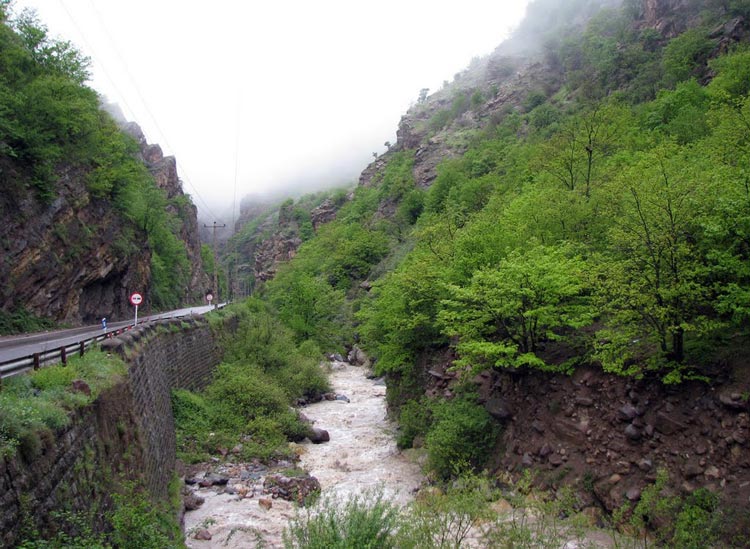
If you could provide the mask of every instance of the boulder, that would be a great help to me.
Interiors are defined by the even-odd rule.
[[[186,511],[192,511],[198,509],[205,501],[203,497],[198,496],[191,491],[190,493],[183,496],[183,500],[184,506]]]
[[[317,427],[312,427],[308,437],[313,444],[319,444],[330,441],[330,437],[329,432],[325,430]]]
[[[678,431],[684,430],[687,427],[675,417],[664,411],[660,411],[655,415],[654,425],[655,429],[661,433],[667,435],[671,435]]]
[[[641,430],[631,423],[626,428],[624,432],[625,436],[631,441],[636,442],[640,440],[642,435]]]
[[[736,411],[741,411],[746,410],[750,407],[748,405],[750,401],[747,399],[743,399],[739,393],[723,393],[719,395],[719,402],[727,408]]]
[[[348,362],[353,365],[362,366],[369,365],[369,360],[366,354],[356,345],[354,345],[347,357]]]
[[[621,421],[631,421],[639,415],[638,411],[635,407],[628,403],[627,403],[618,410],[618,414]]]
[[[259,498],[258,502],[259,506],[265,509],[265,510],[269,510],[272,508],[273,504],[270,498]]]
[[[512,414],[508,402],[500,396],[494,396],[485,402],[484,406],[488,413],[494,418],[498,420],[506,420],[512,418]]]
[[[203,528],[201,528],[196,531],[193,536],[194,539],[204,541],[209,541],[212,539],[212,535],[207,529]]]

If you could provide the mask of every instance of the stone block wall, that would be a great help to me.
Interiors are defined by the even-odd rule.
[[[175,436],[170,393],[173,388],[199,389],[206,385],[221,356],[206,320],[192,318],[187,320],[170,320],[141,326],[123,336],[106,341],[101,348],[122,356],[130,365],[128,379],[103,392],[95,402],[74,412],[69,426],[44,438],[41,454],[33,463],[26,463],[22,457],[0,458],[0,547],[12,547],[17,543],[24,528],[43,532],[51,520],[50,511],[93,512],[94,528],[103,525],[104,515],[111,505],[111,494],[117,482],[136,479],[142,481],[156,498],[165,498],[175,465]]]
[[[176,459],[175,427],[171,404],[171,390],[180,388],[193,390],[203,388],[210,380],[213,369],[220,362],[220,353],[207,323],[192,319],[188,321],[173,320],[161,322],[141,333],[131,333],[134,343],[113,348],[124,355],[130,364],[129,377],[145,460],[144,478],[151,493],[162,498],[167,495],[167,490]]]

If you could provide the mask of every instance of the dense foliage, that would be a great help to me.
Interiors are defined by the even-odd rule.
[[[122,231],[114,246],[123,254],[131,254],[143,249],[145,240],[151,253],[152,291],[148,297],[156,307],[164,308],[180,306],[190,274],[185,244],[178,238],[183,222],[178,212],[184,211],[183,197],[168,200],[137,156],[139,152],[137,143],[119,129],[109,115],[100,109],[98,95],[87,86],[89,60],[83,57],[69,42],[52,39],[33,13],[27,10],[9,21],[6,1],[0,4],[0,182],[3,192],[20,200],[29,195],[43,204],[50,203],[61,194],[61,172],[77,173],[84,180],[88,194],[78,199],[82,204],[99,201],[109,202],[121,219]]]
[[[179,454],[185,462],[206,461],[212,455],[237,447],[244,459],[260,458],[265,460],[290,456],[288,440],[299,441],[307,435],[309,426],[300,421],[292,406],[300,399],[316,399],[329,389],[325,374],[319,365],[320,350],[311,342],[296,344],[292,333],[263,302],[251,299],[240,305],[234,305],[221,314],[234,316],[238,322],[237,331],[223,340],[222,344],[225,350],[224,363],[218,366],[211,383],[203,392],[196,393],[185,390],[174,390],[172,400],[175,419]]]
[[[560,113],[556,122],[542,128],[524,127],[525,137],[519,139],[519,120],[513,116],[473,144],[461,159],[445,162],[425,200],[425,210],[416,224],[417,245],[399,267],[376,284],[373,295],[360,312],[361,332],[378,356],[381,372],[409,369],[420,351],[453,338],[460,357],[456,366],[566,368],[572,364],[550,361],[544,351],[551,345],[570,345],[577,351],[568,358],[587,356],[610,372],[640,377],[654,373],[667,383],[700,375],[719,334],[747,328],[749,195],[747,185],[750,101],[746,88],[749,53],[740,49],[711,62],[718,75],[704,88],[691,78],[659,92],[654,100],[633,106],[614,96],[600,101],[575,101],[562,97],[548,104]],[[529,121],[540,105],[525,116]]]
[[[430,115],[427,99],[417,104],[427,137],[464,143],[463,155],[442,161],[428,190],[414,186],[414,152],[393,148],[381,160],[385,167],[340,210],[335,221],[320,227],[263,289],[299,342],[311,339],[329,349],[358,337],[375,359],[376,372],[389,375],[388,398],[402,425],[399,444],[405,447],[417,441],[429,451],[428,467],[444,479],[457,464],[480,465],[493,436],[483,437],[492,424],[468,395],[448,402],[423,400],[424,374],[434,360],[450,360],[454,369],[468,373],[489,368],[519,372],[536,369],[569,373],[582,364],[598,366],[609,373],[674,384],[691,379],[709,380],[719,372],[721,348],[736,334],[746,335],[750,318],[750,124],[750,51],[739,45],[724,51],[717,48],[716,25],[745,8],[742,1],[694,14],[699,25],[671,39],[633,24],[634,6],[627,2],[622,10],[604,9],[575,34],[556,23],[545,30],[544,62],[560,70],[561,86],[553,92],[532,89],[518,107],[492,113],[490,124],[467,129],[482,108],[483,98],[496,96],[498,90],[457,86],[448,114],[437,118],[451,93],[450,87]],[[587,10],[594,3],[578,2],[561,5],[540,0],[531,7],[558,20],[555,10]],[[455,439],[468,430],[479,435]],[[449,454],[458,445],[465,455]]]

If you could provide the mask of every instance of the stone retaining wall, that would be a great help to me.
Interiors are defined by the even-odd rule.
[[[104,515],[111,505],[111,494],[116,482],[133,478],[143,482],[155,498],[165,498],[175,465],[175,436],[170,394],[172,388],[198,389],[206,385],[221,356],[206,320],[192,317],[187,320],[168,320],[141,326],[123,336],[106,341],[101,348],[122,356],[130,365],[128,379],[103,392],[95,402],[74,412],[70,425],[44,440],[40,457],[27,464],[20,455],[0,459],[0,547],[13,547],[24,529],[44,531],[52,511],[93,512],[94,528],[103,525]]]

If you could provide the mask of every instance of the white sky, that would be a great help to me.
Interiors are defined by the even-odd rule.
[[[185,191],[191,194],[203,217],[230,220],[232,204],[246,194],[313,181],[337,184],[354,181],[371,159],[372,151],[383,152],[385,140],[394,142],[399,119],[425,86],[434,91],[468,65],[472,57],[490,53],[521,20],[528,0],[265,0],[122,0],[15,0],[15,12],[25,7],[34,7],[53,36],[70,40],[93,59],[91,86],[121,106],[127,117],[141,125],[150,143],[159,143],[166,154],[175,154]]]

